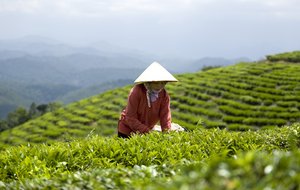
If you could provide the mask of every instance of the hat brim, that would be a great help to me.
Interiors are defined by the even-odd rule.
[[[157,82],[161,81],[168,82],[178,82],[178,80],[170,73],[163,67],[157,62],[153,62],[149,67],[145,69],[143,73],[133,82],[136,84],[138,84],[148,82]]]

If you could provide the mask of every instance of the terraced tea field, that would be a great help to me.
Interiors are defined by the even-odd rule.
[[[200,127],[209,128],[225,128],[231,130],[254,130],[264,128],[272,128],[291,124],[300,120],[300,64],[281,61],[273,62],[265,59],[265,61],[248,63],[239,63],[231,66],[216,68],[205,71],[200,71],[193,73],[180,74],[176,76],[180,82],[167,84],[166,87],[171,97],[171,105],[173,122],[177,123],[189,130],[192,130]],[[68,105],[54,112],[48,113],[39,118],[28,122],[11,130],[6,130],[0,134],[0,146],[33,143],[51,143],[58,140],[65,141],[69,141],[79,137],[86,137],[92,134],[107,136],[115,135],[119,114],[126,104],[127,96],[132,85],[121,88],[118,88]]]
[[[125,105],[130,86],[115,89],[74,103],[12,129],[0,133],[0,189],[64,189],[68,190],[79,189],[112,189],[169,190],[186,189],[213,190],[217,189],[232,190],[300,190],[300,125],[299,121],[300,75],[300,59],[295,59],[300,52],[268,56],[268,60],[254,63],[241,63],[231,66],[192,73],[188,73],[176,76],[181,82],[166,85],[171,98],[173,121],[185,127],[189,131],[164,133],[155,132],[145,135],[135,135],[129,139],[117,138],[115,134],[119,115]]]
[[[245,130],[287,125],[300,120],[300,67],[298,64],[280,63],[272,63],[260,62],[258,63],[242,63],[222,68],[213,69],[205,72],[201,72],[179,76],[180,83],[168,86],[172,95],[172,104],[174,121],[191,129],[197,127],[197,124],[209,128],[217,127],[235,130]]]

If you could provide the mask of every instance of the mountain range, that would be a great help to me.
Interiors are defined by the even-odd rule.
[[[241,61],[250,61],[246,58],[240,58],[231,60],[223,58],[200,58],[197,60],[186,60],[178,58],[166,58],[158,57],[134,50],[130,50],[113,45],[106,42],[96,42],[87,46],[78,46],[65,44],[55,40],[42,37],[32,36],[28,36],[20,39],[8,40],[0,40],[0,119],[5,117],[8,113],[20,106],[27,107],[33,102],[40,104],[55,101],[59,101],[66,103],[84,98],[109,89],[119,86],[131,83],[148,65],[154,61],[158,61],[172,73],[181,73],[197,71],[206,66],[223,66],[232,64]]]

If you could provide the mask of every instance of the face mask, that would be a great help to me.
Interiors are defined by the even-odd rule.
[[[161,90],[158,91],[151,91],[149,94],[151,102],[152,102],[156,101],[157,97],[158,99],[159,93]]]
[[[151,103],[149,102],[155,102],[159,96],[159,92],[163,89],[159,90],[151,90],[149,84],[145,83],[144,86],[145,86],[147,90],[147,94],[148,106],[151,107]]]

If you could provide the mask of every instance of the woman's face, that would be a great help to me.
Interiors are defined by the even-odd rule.
[[[165,86],[167,82],[163,81],[158,81],[156,82],[150,82],[149,85],[152,90],[158,91],[162,90]]]

